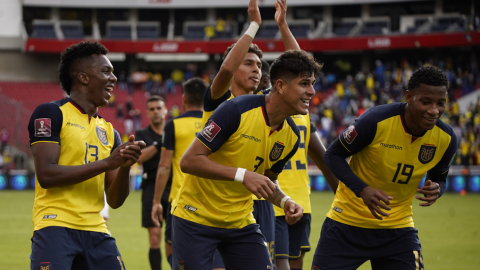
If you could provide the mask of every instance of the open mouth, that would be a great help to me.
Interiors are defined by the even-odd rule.
[[[310,99],[302,99],[301,101],[307,106],[309,106],[309,103]]]

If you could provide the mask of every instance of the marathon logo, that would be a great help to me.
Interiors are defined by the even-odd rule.
[[[349,144],[351,144],[356,137],[357,135],[357,133],[355,129],[355,126],[351,125],[346,131],[345,130],[343,134],[345,141]]]
[[[57,215],[45,215],[44,214],[43,219],[56,219]]]
[[[35,137],[51,137],[51,119],[49,118],[38,118],[40,119],[35,119],[34,127],[35,129]]]
[[[258,139],[253,136],[250,136],[245,134],[241,134],[240,136],[247,139],[252,140],[259,143],[261,142],[261,139]]]
[[[211,119],[201,132],[200,134],[209,142],[212,142],[213,140],[220,131],[222,129],[212,120]]]
[[[380,145],[386,148],[392,148],[398,150],[402,150],[404,149],[400,146],[397,146],[393,144],[385,144],[382,142],[381,141]]]

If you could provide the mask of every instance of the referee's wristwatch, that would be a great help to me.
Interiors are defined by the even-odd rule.
[[[151,144],[156,147],[158,152],[162,151],[161,150],[161,144],[160,144],[156,141],[155,141]]]

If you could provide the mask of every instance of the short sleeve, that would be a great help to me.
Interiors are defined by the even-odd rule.
[[[32,114],[28,126],[29,135],[30,141],[30,146],[38,142],[51,142],[60,143],[60,134],[62,126],[63,118],[63,114],[58,105],[51,103],[45,103],[38,106]]]
[[[143,133],[143,129],[142,129],[135,131],[135,140],[140,141],[138,140],[142,140],[145,141],[145,137]]]
[[[218,107],[210,117],[202,131],[197,135],[197,139],[198,139],[207,147],[213,152],[216,152],[238,128],[240,124],[241,115],[238,110],[236,104],[231,101],[226,101]]]
[[[204,111],[209,112],[216,110],[223,102],[229,99],[231,95],[231,91],[229,90],[227,90],[225,94],[221,97],[219,99],[213,100],[211,97],[211,86],[213,85],[210,85],[207,89],[204,94]]]
[[[297,151],[300,144],[300,132],[298,128],[295,124],[293,120],[291,118],[287,118],[287,120],[288,124],[292,127],[292,131],[294,132],[297,137],[297,140],[294,146],[290,152],[284,159],[280,160],[273,165],[270,169],[273,172],[278,174],[282,172],[286,164],[294,155]]]
[[[372,142],[375,137],[376,132],[377,128],[377,123],[374,108],[370,108],[363,113],[360,117],[355,120],[356,121],[340,134],[339,139],[344,148],[348,150],[351,155],[357,153]]]
[[[121,136],[120,135],[118,131],[114,129],[114,144],[111,151],[115,150],[116,148],[122,144]]]
[[[446,181],[449,169],[451,164],[454,159],[457,150],[458,144],[458,140],[454,131],[452,130],[450,134],[451,138],[450,143],[442,158],[438,164],[431,169],[428,173],[428,175],[432,181]]]
[[[174,119],[170,119],[166,124],[164,129],[163,136],[162,148],[164,148],[168,150],[175,150],[175,130]]]

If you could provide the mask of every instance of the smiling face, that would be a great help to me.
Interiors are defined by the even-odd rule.
[[[262,64],[260,59],[257,54],[253,53],[247,53],[242,63],[239,67],[235,72],[233,78],[232,86],[235,85],[234,87],[239,88],[244,90],[245,94],[256,90],[260,82],[261,75],[261,70]]]
[[[309,102],[315,93],[313,86],[315,83],[315,78],[312,74],[308,76],[299,76],[289,81],[277,80],[276,86],[277,90],[281,93],[284,101],[287,105],[288,109],[286,110],[291,111],[291,115],[295,115],[300,114],[304,115],[308,113],[309,106]]]
[[[446,108],[447,88],[444,86],[433,86],[421,83],[420,86],[412,90],[407,90],[405,94],[408,106],[406,113],[406,119],[409,130],[414,134],[419,135],[433,128],[441,116],[444,112]]]
[[[94,54],[85,71],[88,79],[88,87],[86,93],[86,97],[89,102],[93,104],[97,107],[107,106],[111,96],[110,92],[113,91],[114,86],[117,80],[116,76],[113,73],[113,67],[111,63],[107,57],[103,55]]]

